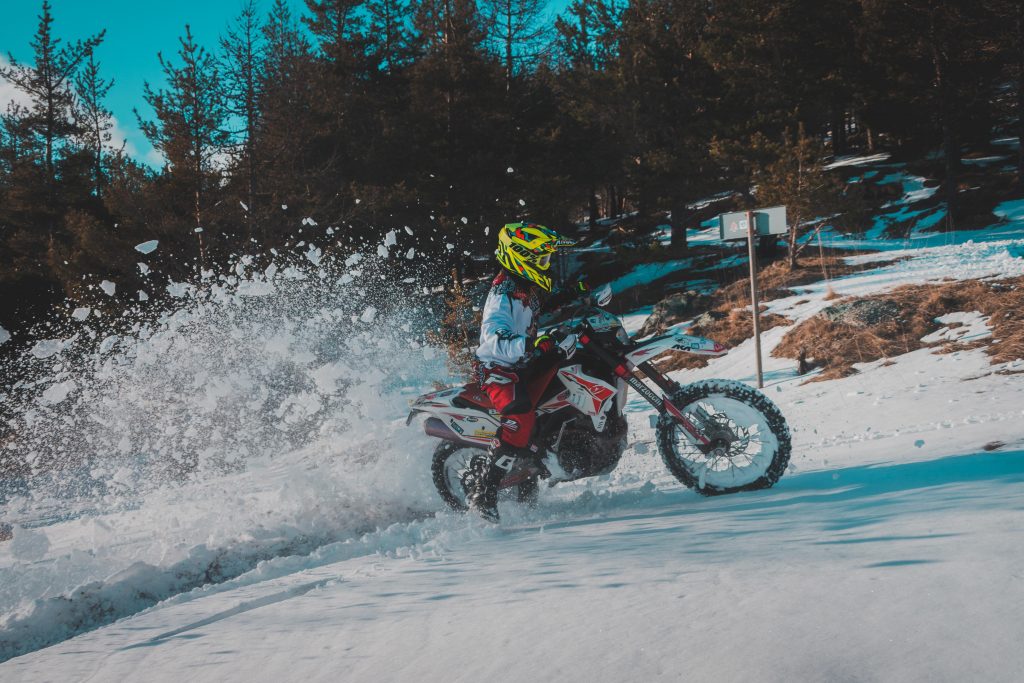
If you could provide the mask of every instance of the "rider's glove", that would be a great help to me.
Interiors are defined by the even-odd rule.
[[[547,355],[556,349],[556,341],[550,334],[543,334],[534,340],[534,348],[538,355]]]
[[[534,357],[539,358],[545,356],[558,355],[569,359],[574,354],[577,338],[575,334],[558,334],[554,332],[554,337],[551,333],[538,336],[534,343]]]
[[[584,295],[590,292],[591,290],[587,276],[581,274],[577,280],[574,288],[576,293],[579,295]]]

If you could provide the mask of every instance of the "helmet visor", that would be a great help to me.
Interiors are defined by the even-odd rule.
[[[550,253],[546,253],[536,258],[535,262],[537,267],[542,270],[548,269],[550,263],[551,255]]]

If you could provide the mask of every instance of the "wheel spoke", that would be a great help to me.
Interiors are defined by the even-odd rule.
[[[760,477],[772,462],[775,446],[765,442],[760,421],[767,419],[760,411],[741,401],[728,396],[712,394],[701,398],[682,408],[684,413],[701,426],[714,445],[714,449],[706,453],[683,434],[683,430],[677,425],[672,425],[670,435],[675,456],[690,472],[701,472],[700,479],[716,486],[732,486],[736,482],[752,481]]]

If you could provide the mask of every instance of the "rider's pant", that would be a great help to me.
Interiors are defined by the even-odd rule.
[[[557,370],[557,366],[540,369],[530,377],[523,377],[522,371],[516,371],[498,366],[482,369],[482,387],[489,397],[493,405],[501,414],[501,424],[496,436],[501,443],[518,448],[525,448],[529,443],[536,420],[535,409],[543,393]]]

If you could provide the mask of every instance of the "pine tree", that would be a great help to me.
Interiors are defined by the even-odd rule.
[[[713,131],[714,101],[720,87],[712,69],[699,50],[710,18],[705,0],[635,0],[623,14],[619,67],[624,96],[628,106],[626,122],[629,132],[631,163],[626,165],[638,194],[638,207],[643,217],[653,206],[664,203],[672,210],[672,246],[686,249],[687,203],[704,196],[716,178],[707,143]]]
[[[205,267],[206,255],[203,236],[205,212],[211,203],[207,195],[216,185],[217,172],[216,163],[228,140],[225,128],[226,112],[223,100],[221,78],[214,58],[194,41],[190,28],[187,24],[178,54],[181,63],[177,66],[158,53],[158,58],[168,84],[167,88],[155,92],[148,83],[144,83],[144,98],[154,110],[156,121],[147,121],[135,112],[142,130],[151,143],[166,158],[169,175],[186,189],[192,201],[190,213],[198,243],[200,262]]]
[[[73,80],[79,67],[102,41],[105,32],[61,47],[62,40],[53,36],[52,29],[53,18],[49,0],[44,0],[36,34],[30,44],[35,54],[32,65],[22,64],[10,56],[10,67],[0,68],[0,76],[10,81],[32,99],[29,125],[35,135],[42,139],[44,146],[44,163],[48,182],[52,184],[56,179],[56,155],[60,146],[75,132]]]
[[[506,177],[503,152],[508,146],[496,143],[496,131],[508,130],[499,66],[485,51],[486,33],[475,3],[469,0],[424,0],[419,6],[415,20],[418,58],[410,69],[413,121],[417,143],[413,170],[419,183],[419,194],[445,234],[443,242],[461,247],[447,252],[461,269],[461,250],[473,249],[474,241],[463,227],[462,217],[475,226],[498,220],[506,210],[494,198],[500,198]]]
[[[998,68],[986,39],[995,32],[994,18],[988,6],[967,0],[863,0],[867,33],[867,43],[871,61],[884,64],[888,91],[896,106],[909,114],[904,137],[921,141],[925,150],[938,137],[944,160],[943,196],[947,205],[947,226],[954,227],[957,210],[958,178],[962,143],[974,137],[986,140],[991,126],[990,101]]]
[[[114,83],[113,79],[105,80],[99,74],[99,65],[91,53],[83,71],[76,80],[76,88],[80,110],[81,128],[80,137],[84,147],[91,156],[92,162],[93,192],[97,198],[101,196],[105,184],[104,163],[104,151],[108,146],[112,138],[110,131],[113,126],[113,115],[104,104],[104,100]]]
[[[499,54],[503,64],[506,92],[511,94],[514,79],[520,71],[527,69],[536,63],[547,42],[549,29],[543,21],[547,5],[546,0],[483,0],[480,4],[482,13],[487,25],[490,42],[495,50]]]
[[[258,88],[260,95],[260,125],[256,136],[254,153],[263,166],[259,184],[267,193],[264,203],[256,208],[260,215],[264,241],[270,244],[280,242],[287,234],[287,226],[280,221],[282,205],[308,208],[308,190],[317,180],[316,156],[308,151],[311,146],[318,145],[320,132],[324,125],[320,107],[317,103],[322,90],[322,73],[314,57],[312,47],[291,11],[287,0],[275,0],[263,26],[264,54],[261,79]]]
[[[407,65],[412,56],[410,28],[408,20],[411,13],[412,6],[409,0],[368,0],[365,7],[368,17],[368,24],[366,32],[367,50],[374,67],[378,72],[393,73]]]
[[[244,189],[247,236],[251,243],[257,228],[256,219],[259,213],[257,205],[257,184],[259,161],[256,155],[256,137],[260,124],[260,89],[264,83],[263,72],[263,33],[261,23],[257,15],[255,0],[246,0],[239,15],[235,19],[226,36],[221,39],[223,83],[225,91],[226,108],[229,115],[240,122],[240,129],[232,132],[233,165],[240,173]]]
[[[990,0],[986,3],[990,6],[997,28],[994,34],[994,48],[1003,66],[1003,74],[1013,86],[1013,112],[1015,116],[1018,141],[1017,170],[1017,181],[1019,186],[1024,188],[1024,4],[1018,0]]]
[[[787,208],[788,236],[788,266],[792,269],[798,266],[798,239],[806,230],[806,224],[820,216],[832,216],[841,212],[852,212],[858,209],[853,196],[847,194],[848,188],[841,177],[827,172],[822,164],[826,151],[821,141],[808,135],[800,124],[795,133],[786,130],[781,143],[774,143],[764,135],[756,134],[748,141],[749,156],[761,159],[750,167],[750,183],[756,187],[756,199],[759,206],[783,205]]]
[[[62,40],[54,36],[52,31],[53,17],[49,0],[44,0],[36,33],[31,43],[34,56],[32,64],[21,64],[10,55],[10,66],[0,68],[0,77],[8,80],[29,97],[31,104],[23,119],[23,128],[39,141],[42,153],[43,176],[42,195],[32,201],[37,207],[38,220],[46,225],[50,245],[55,239],[64,208],[58,196],[58,163],[65,146],[78,131],[75,115],[74,77],[80,66],[102,41],[104,33],[62,46]],[[32,188],[23,188],[23,192],[32,192]]]
[[[621,91],[612,73],[612,66],[618,58],[618,30],[620,9],[615,3],[605,1],[575,0],[555,22],[561,67],[554,87],[558,100],[557,120],[552,124],[556,132],[553,142],[556,147],[554,164],[569,180],[567,191],[576,196],[585,195],[590,227],[594,226],[601,214],[597,195],[600,187],[607,186],[609,196],[621,179],[622,160],[625,156]],[[611,200],[608,207],[611,214],[618,214],[618,200]]]

